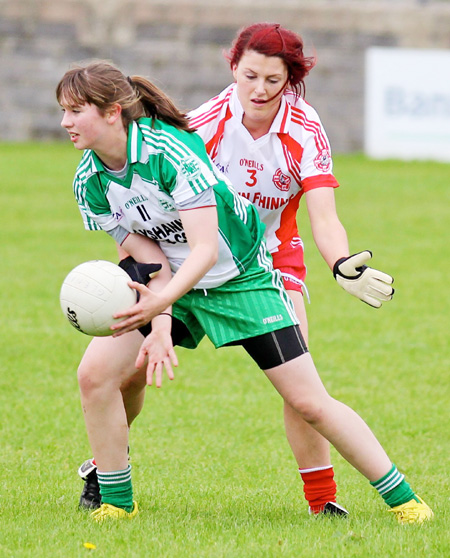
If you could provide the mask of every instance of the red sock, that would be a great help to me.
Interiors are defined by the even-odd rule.
[[[324,467],[306,469],[299,469],[304,485],[304,489],[305,497],[309,504],[312,513],[316,514],[320,513],[327,502],[336,502],[336,492],[337,488],[334,479],[334,471],[332,466]]]

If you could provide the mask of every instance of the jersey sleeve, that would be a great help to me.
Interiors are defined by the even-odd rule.
[[[177,204],[176,207],[179,211],[209,207],[217,206],[213,188],[208,188],[201,193],[195,196],[190,198],[183,203]]]
[[[302,152],[300,168],[302,187],[304,191],[322,187],[331,187],[335,188],[339,186],[337,181],[333,174],[333,164],[330,144],[324,128],[315,109],[302,100],[300,100],[300,104],[292,108],[292,119],[298,133],[300,134],[302,147]]]
[[[163,169],[164,178],[161,182],[173,198],[177,206],[185,205],[190,199],[213,187],[218,183],[210,160],[208,156],[202,139],[195,133],[189,133],[184,136],[182,141],[177,141],[173,137],[170,158],[165,151]]]
[[[304,192],[306,192],[318,188],[327,187],[336,188],[340,186],[334,175],[328,174],[330,175],[318,175],[306,178],[302,180],[302,188]]]
[[[214,106],[214,98],[188,113],[188,117],[190,120],[190,124],[202,138],[205,144],[209,141],[216,131],[216,122],[215,113],[213,112]]]
[[[231,117],[231,113],[229,109],[229,101],[235,85],[231,84],[218,95],[207,101],[197,108],[188,113],[190,124],[197,132],[203,140],[205,144],[207,152],[214,158],[220,143],[222,139],[225,122]]]
[[[335,188],[339,186],[337,181],[332,172],[333,165],[330,146],[324,130],[321,126],[315,129],[310,131],[304,146],[301,163],[301,167],[302,187],[305,192],[312,189],[323,187],[331,187]]]
[[[176,187],[172,194],[177,206],[185,205],[188,200],[200,194],[209,188],[213,188],[217,183],[215,175],[212,171],[200,158],[194,157],[190,157],[181,161],[180,169],[178,173]]]
[[[117,224],[113,217],[109,204],[105,196],[101,196],[101,189],[99,179],[96,173],[85,181],[78,173],[75,177],[73,185],[75,197],[83,220],[84,226],[86,230],[100,230],[109,231],[116,227]]]

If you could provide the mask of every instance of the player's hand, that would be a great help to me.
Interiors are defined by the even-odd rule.
[[[333,275],[340,286],[345,290],[354,296],[373,307],[377,308],[381,307],[382,303],[392,299],[394,292],[392,285],[394,280],[390,275],[364,265],[372,258],[372,253],[367,250],[348,257],[341,258],[334,264],[333,271]]]
[[[147,359],[147,385],[152,386],[154,377],[156,387],[160,388],[162,384],[162,379],[164,368],[166,369],[167,375],[170,380],[174,380],[174,374],[172,366],[178,367],[178,360],[173,345],[172,339],[169,331],[163,329],[152,331],[144,340],[139,351],[135,364],[136,368],[141,368]]]
[[[147,285],[150,280],[161,270],[162,266],[161,264],[149,263],[145,263],[137,262],[132,256],[128,256],[128,257],[121,260],[118,265],[127,272],[131,279],[136,282]]]
[[[144,285],[131,281],[127,284],[138,292],[139,298],[136,304],[120,313],[114,314],[114,318],[118,319],[125,318],[118,322],[112,325],[110,329],[114,331],[113,337],[117,337],[141,327],[147,324],[156,316],[166,309],[168,305],[157,293],[153,292]]]

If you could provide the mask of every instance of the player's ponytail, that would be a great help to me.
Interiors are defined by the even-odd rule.
[[[60,104],[74,107],[83,105],[85,103],[96,105],[102,114],[106,113],[114,104],[119,104],[122,108],[121,118],[125,127],[131,122],[145,116],[154,119],[159,119],[182,130],[193,132],[186,115],[179,111],[167,95],[147,79],[141,76],[127,77],[111,63],[103,60],[97,60],[83,65],[78,65],[66,72],[56,88],[56,97]]]
[[[129,82],[135,89],[138,95],[139,100],[145,112],[145,116],[159,119],[180,129],[190,132],[195,130],[189,126],[189,121],[186,115],[177,109],[175,105],[167,95],[155,85],[145,78],[141,76],[132,76],[127,78]]]

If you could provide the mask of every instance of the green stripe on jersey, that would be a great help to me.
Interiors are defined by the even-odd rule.
[[[147,124],[148,119],[139,119],[139,126],[147,145],[149,157],[149,165],[152,170],[152,176],[158,176],[160,165],[156,168],[152,166],[152,156],[161,156],[172,166],[176,176],[180,173],[184,176],[189,183],[192,189],[196,194],[200,193],[210,186],[210,183],[205,181],[203,173],[200,172],[199,161],[206,163],[208,162],[207,158],[202,157],[202,151],[204,147],[202,140],[195,134],[180,130],[157,120],[153,122],[153,126]],[[211,169],[209,164],[206,166]],[[176,180],[174,185],[176,188]]]

